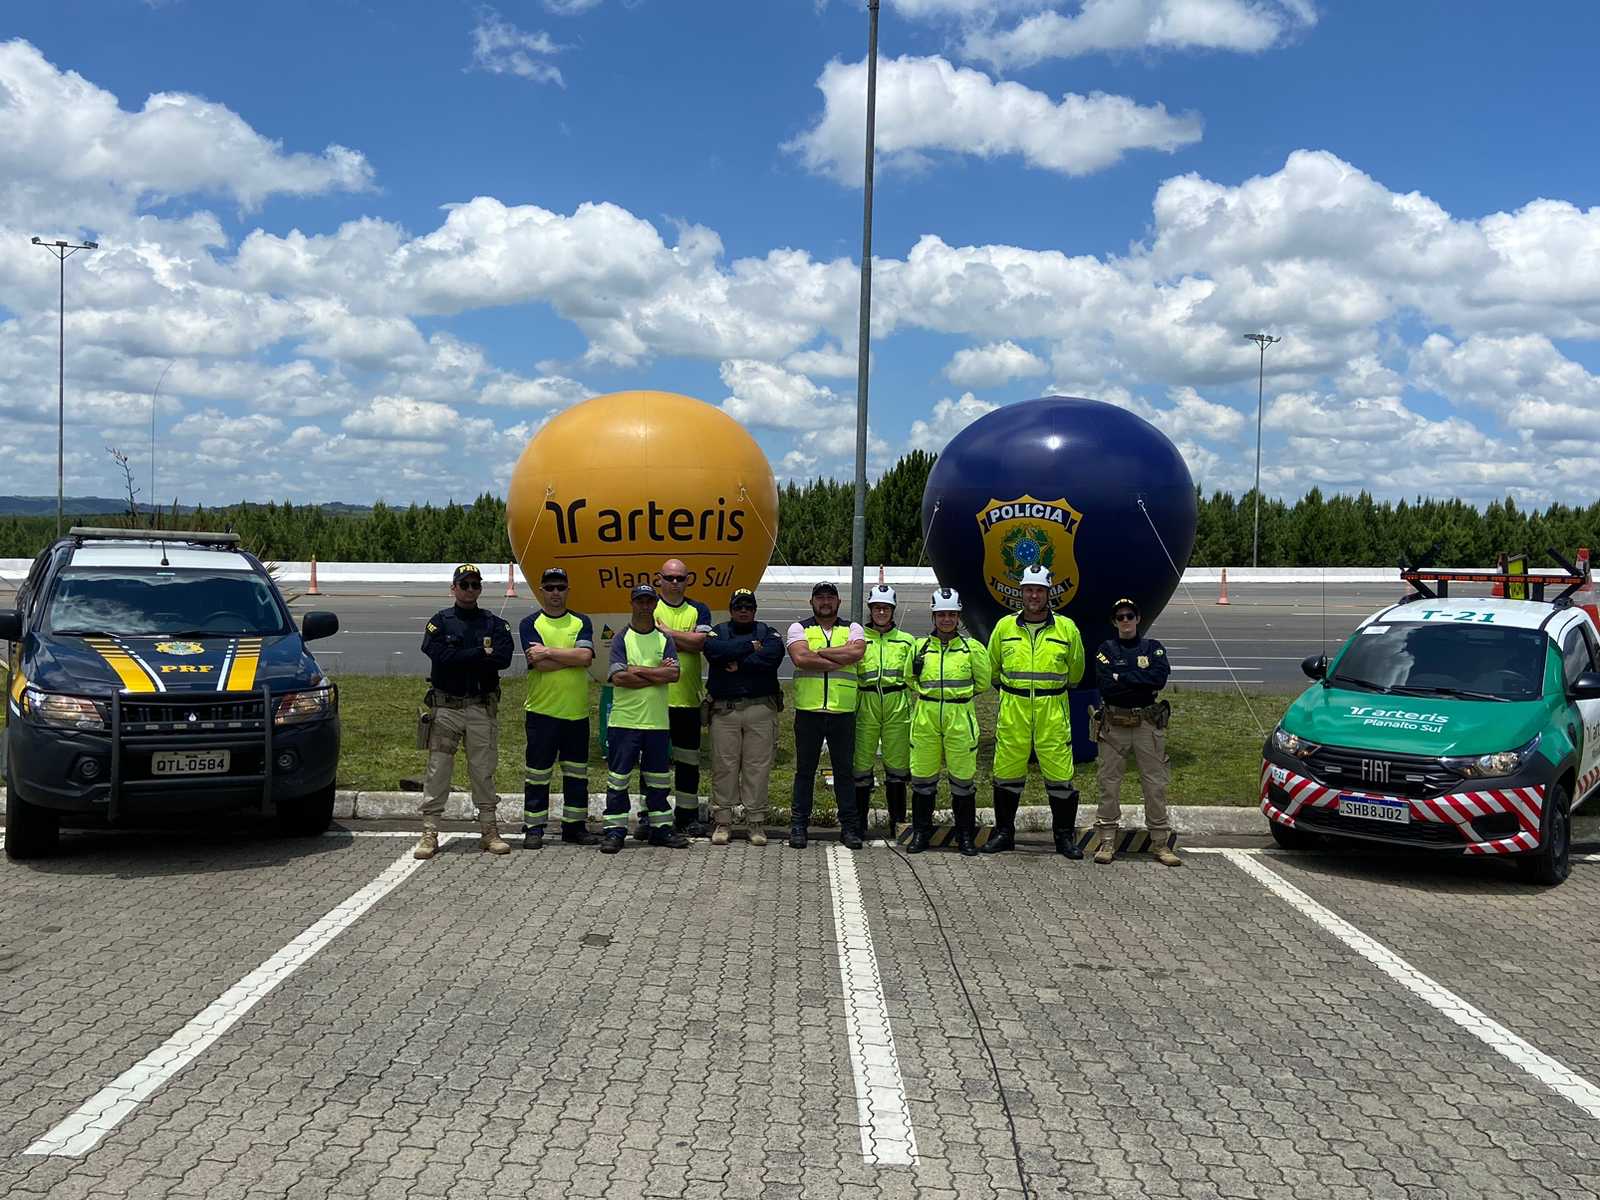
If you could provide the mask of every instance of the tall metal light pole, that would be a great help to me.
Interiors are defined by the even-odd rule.
[[[851,616],[858,621],[864,618],[866,463],[868,439],[868,378],[870,341],[871,272],[877,55],[880,0],[868,0],[869,34],[866,116],[863,231],[858,347],[858,395],[856,441],[854,514],[852,523]]]
[[[59,259],[58,355],[58,481],[57,536],[63,534],[64,514],[64,259],[81,250],[94,250],[99,248],[96,242],[72,243],[61,240],[47,242],[34,235],[30,242],[45,248]]]
[[[1258,375],[1258,411],[1255,479],[1255,506],[1252,567],[1259,566],[1259,533],[1261,496],[1260,483],[1263,396],[1264,380],[1264,351],[1269,345],[1282,341],[1281,337],[1259,333],[1242,335],[1258,345],[1260,356]]]

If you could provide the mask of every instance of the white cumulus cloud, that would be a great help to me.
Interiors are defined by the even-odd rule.
[[[538,83],[550,83],[565,87],[562,72],[550,60],[564,49],[544,31],[528,32],[507,21],[493,8],[479,9],[478,20],[471,33],[473,67],[495,74],[509,74]],[[574,11],[583,11],[581,3]]]
[[[1044,375],[1050,370],[1045,361],[1011,340],[958,350],[944,369],[945,376],[958,386],[970,388],[996,387],[1013,379]]]
[[[908,441],[908,448],[940,453],[953,437],[979,418],[997,409],[999,405],[983,401],[968,392],[956,399],[942,398],[935,403],[928,419],[919,418],[913,421]]]

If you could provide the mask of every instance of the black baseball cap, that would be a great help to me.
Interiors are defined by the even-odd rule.
[[[456,567],[453,573],[452,584],[459,584],[462,580],[470,577],[482,582],[482,572],[476,564],[464,563]]]
[[[635,586],[630,593],[630,600],[634,600],[647,597],[654,599],[659,599],[658,591],[650,584],[646,583],[642,583]]]
[[[757,599],[753,590],[746,588],[741,588],[734,591],[730,598],[728,606],[730,611],[739,608],[747,608],[753,610],[757,608]]]
[[[1122,598],[1115,601],[1112,612],[1113,618],[1118,611],[1125,609],[1131,609],[1134,613],[1136,617],[1142,615],[1139,606],[1134,600],[1127,598]]]
[[[820,581],[814,585],[811,594],[814,597],[821,595],[832,595],[836,597],[840,594],[836,585],[829,581]]]
[[[568,582],[567,572],[562,568],[557,566],[547,567],[541,574],[541,583]]]

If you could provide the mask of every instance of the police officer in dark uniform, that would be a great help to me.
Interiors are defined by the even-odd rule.
[[[1116,636],[1103,642],[1094,657],[1097,685],[1103,701],[1093,726],[1100,749],[1098,774],[1101,791],[1096,823],[1100,841],[1093,861],[1104,866],[1114,861],[1120,835],[1120,791],[1128,754],[1132,753],[1142,783],[1151,854],[1165,866],[1181,866],[1181,860],[1171,849],[1166,794],[1171,775],[1164,743],[1171,705],[1156,698],[1169,679],[1171,669],[1164,646],[1157,640],[1139,635],[1140,610],[1135,602],[1126,598],[1115,601],[1112,614]]]
[[[464,563],[454,570],[451,589],[453,605],[434,614],[428,621],[420,649],[431,660],[430,684],[419,742],[429,751],[422,808],[423,830],[413,857],[428,860],[438,851],[438,826],[450,787],[455,752],[464,741],[471,789],[478,815],[481,849],[494,854],[509,854],[509,847],[498,834],[495,779],[498,751],[497,711],[500,694],[499,673],[510,666],[515,646],[508,622],[478,606],[484,581],[478,566]]]

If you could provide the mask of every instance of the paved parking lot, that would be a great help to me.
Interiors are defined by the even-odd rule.
[[[1600,1059],[1592,1024],[1600,983],[1600,862],[1585,859],[1558,889],[1525,887],[1498,864],[1200,848],[1175,872],[1146,861],[1066,864],[1038,846],[994,859],[837,848],[630,849],[616,858],[565,846],[493,860],[462,836],[430,863],[414,863],[405,832],[365,830],[289,844],[253,834],[73,836],[61,858],[0,868],[0,1193],[10,1197],[1023,1196],[1052,1197],[1600,1197]]]

